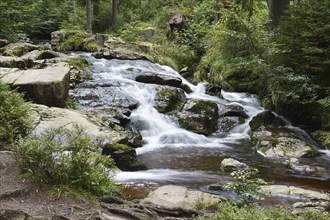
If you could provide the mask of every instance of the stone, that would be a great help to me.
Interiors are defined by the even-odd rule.
[[[248,167],[246,164],[236,160],[232,158],[228,158],[224,159],[221,163],[221,169],[225,171],[230,172],[236,170],[244,169]]]
[[[108,35],[104,34],[97,33],[95,39],[96,37],[96,42],[100,47],[104,47],[105,40],[106,41],[107,41],[109,37]]]
[[[205,89],[205,93],[210,95],[215,96],[222,98],[221,90],[222,90],[221,86],[213,84],[207,84]]]
[[[25,98],[33,100],[35,103],[42,104],[49,106],[64,107],[65,101],[67,97],[69,89],[70,77],[70,70],[69,66],[65,63],[58,63],[47,67],[43,69],[33,69],[14,71],[10,71],[4,74],[1,74],[2,78],[1,80],[6,83],[11,85],[14,87],[18,87],[18,91],[25,94]]]
[[[184,94],[183,90],[176,88],[164,86],[161,86],[157,88],[157,89],[155,97],[155,102],[154,107],[161,113],[166,113],[177,110],[181,110],[186,100],[185,94]]]
[[[4,209],[5,210],[0,210],[0,219],[7,220],[21,220],[30,219],[31,216],[30,216],[26,213],[20,210],[16,210]]]
[[[293,186],[281,185],[263,185],[265,186],[260,186],[259,191],[260,193],[267,194],[271,193],[269,194],[276,196],[294,196],[299,197],[302,199],[317,200],[330,201],[330,197],[326,193],[322,193],[317,191],[309,190],[298,187]]]
[[[62,43],[66,40],[67,36],[67,33],[64,31],[55,31],[51,33],[51,43],[52,47],[56,47],[57,46],[61,43]]]
[[[180,126],[181,127],[193,132],[206,135],[209,135],[216,130],[218,115],[218,109],[217,104],[211,101],[199,100],[188,100],[185,104],[181,112],[180,111],[177,115]]]
[[[259,129],[262,125],[266,126],[275,127],[279,127],[284,125],[283,121],[278,117],[270,111],[266,111],[259,113],[257,116],[253,117],[249,124],[253,132]]]
[[[248,116],[245,111],[244,108],[238,105],[233,104],[222,106],[219,107],[219,113],[218,111],[219,117],[238,117],[242,119],[244,119],[248,118]]]
[[[185,187],[172,185],[167,185],[160,187],[153,191],[149,193],[147,197],[140,202],[146,204],[150,203],[155,205],[162,206],[169,208],[175,208],[179,207],[184,208],[189,208],[193,209],[196,202],[200,201],[215,202],[219,202],[225,200],[224,198],[217,195],[210,194],[195,190],[191,190]]]
[[[231,117],[220,117],[217,122],[217,129],[216,131],[217,133],[222,132],[227,132],[237,125],[242,123],[242,120],[238,117],[235,116]]]
[[[32,60],[28,58],[24,58],[8,56],[0,56],[0,67],[13,68],[25,69],[30,68],[34,66],[33,60]]]
[[[330,206],[330,203],[328,202],[297,202],[293,204],[293,208],[292,213],[295,214],[300,214],[307,211],[308,210],[312,210],[319,211],[323,212],[328,210]]]
[[[142,30],[141,31],[141,35],[142,41],[150,41],[155,37],[156,29],[151,27],[147,27],[149,28],[146,28]]]
[[[4,47],[4,50],[3,55],[6,56],[10,56],[19,57],[31,51],[36,50],[40,50],[44,48],[43,46],[39,46],[28,43],[12,43]]]
[[[169,23],[169,24],[171,31],[176,30],[174,29],[180,30],[184,29],[186,27],[186,23],[185,20],[186,20],[184,15],[183,12],[180,12],[178,13],[172,17],[171,18],[168,23]]]
[[[97,141],[104,146],[108,144],[112,144],[125,140],[125,136],[119,132],[113,130],[102,126],[93,121],[87,116],[77,111],[73,110],[59,108],[53,107],[48,107],[44,105],[31,104],[32,113],[31,116],[35,125],[34,129],[34,133],[40,134],[47,130],[55,128],[61,128],[72,129],[76,126],[83,127],[86,135],[93,139]]]
[[[136,76],[135,80],[138,82],[153,84],[164,85],[181,88],[182,81],[180,78],[173,76],[159,73],[145,72],[140,75]]]

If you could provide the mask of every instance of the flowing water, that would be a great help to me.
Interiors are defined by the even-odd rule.
[[[205,190],[207,185],[217,183],[223,184],[228,182],[231,178],[228,174],[220,170],[221,161],[225,158],[231,157],[259,169],[262,178],[275,183],[301,186],[330,192],[329,172],[330,166],[329,151],[322,151],[322,155],[317,158],[303,158],[305,164],[310,164],[322,167],[326,170],[326,175],[321,177],[313,177],[295,173],[283,165],[265,158],[253,149],[250,139],[250,128],[248,124],[251,118],[264,110],[257,96],[244,93],[234,93],[222,91],[222,98],[205,94],[205,84],[193,85],[183,78],[173,69],[143,60],[114,60],[96,59],[86,53],[84,57],[93,63],[92,73],[93,77],[92,83],[102,86],[103,90],[95,89],[101,97],[106,95],[105,87],[115,86],[118,91],[137,103],[137,108],[133,110],[130,117],[132,129],[141,134],[145,144],[140,148],[136,149],[139,161],[145,163],[149,169],[145,171],[127,172],[118,173],[115,178],[117,182],[128,184],[156,185],[171,184],[182,185]],[[189,86],[193,92],[185,95],[189,99],[210,100],[221,105],[238,105],[243,107],[248,116],[244,123],[235,127],[228,132],[213,134],[208,137],[188,131],[179,127],[176,118],[158,112],[153,106],[157,85],[140,83],[134,80],[137,75],[145,72],[156,72],[181,78],[183,82]],[[286,125],[296,136],[312,144],[316,144],[303,130],[292,126],[286,119]],[[107,105],[110,99],[105,97],[102,102]]]

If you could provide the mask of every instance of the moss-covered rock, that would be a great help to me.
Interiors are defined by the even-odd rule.
[[[177,114],[179,123],[181,127],[199,134],[209,135],[216,130],[217,125],[218,113],[218,107],[216,103],[210,101],[200,100],[189,100],[184,106],[182,111]]]
[[[60,31],[56,31],[51,34],[52,38],[52,48],[57,51],[79,51],[94,52],[99,50],[100,48],[96,41],[95,35],[94,35],[79,31],[66,30],[62,30]]]
[[[260,113],[254,117],[252,119],[249,123],[250,126],[253,132],[259,129],[262,125],[268,127],[276,127],[283,126],[284,124],[282,120],[276,116],[270,111],[265,111],[261,113]]]
[[[19,57],[24,55],[25,54],[34,50],[39,50],[46,49],[45,47],[41,46],[39,46],[27,43],[11,43],[4,48],[5,50],[3,53],[3,55],[8,56],[14,56]]]
[[[316,131],[311,134],[313,138],[317,140],[325,149],[330,149],[330,132],[328,131],[323,131],[320,130]]]
[[[118,168],[124,171],[133,171],[137,170],[146,169],[146,166],[141,163],[137,161],[136,154],[135,150],[127,145],[115,143],[115,144],[108,145],[104,146],[102,150],[102,154],[106,155],[110,155],[114,160]]]
[[[166,113],[178,110],[179,112],[182,108],[186,99],[184,93],[181,89],[170,87],[162,86],[157,88],[157,90],[155,98],[155,102],[154,107],[161,113]]]

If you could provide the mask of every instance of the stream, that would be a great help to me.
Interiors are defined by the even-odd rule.
[[[259,152],[254,149],[250,139],[250,132],[249,121],[256,115],[264,110],[257,96],[249,94],[221,91],[222,98],[205,94],[205,83],[194,85],[190,83],[178,73],[169,67],[160,65],[144,60],[115,60],[97,59],[87,53],[81,56],[93,63],[92,72],[92,82],[94,86],[94,91],[101,98],[96,106],[109,106],[116,99],[122,99],[125,104],[137,103],[137,107],[131,113],[129,126],[143,137],[144,145],[136,150],[139,161],[147,165],[148,170],[131,172],[120,172],[115,176],[115,180],[120,183],[131,185],[131,193],[140,194],[133,189],[149,186],[156,186],[170,184],[185,186],[210,192],[207,186],[211,184],[225,184],[231,180],[231,176],[227,173],[220,170],[221,161],[226,158],[232,158],[256,168],[260,171],[260,177],[275,184],[281,184],[297,186],[330,192],[330,155],[328,150],[320,150],[321,154],[316,158],[303,158],[305,164],[312,164],[326,169],[325,176],[317,177],[296,173],[284,165],[263,157]],[[208,136],[194,133],[180,128],[175,117],[160,113],[153,107],[156,91],[158,85],[136,82],[135,77],[143,72],[154,72],[181,78],[182,82],[190,87],[192,93],[186,95],[187,99],[200,100],[209,100],[221,105],[240,105],[248,116],[244,123],[237,125],[228,132],[216,132]],[[318,145],[302,129],[292,126],[289,121],[283,119],[287,128],[291,130],[296,137],[314,145]],[[88,104],[86,100],[79,100],[80,108],[87,108]],[[115,96],[109,96],[110,90],[121,93]],[[231,197],[230,193],[224,191],[221,195]]]

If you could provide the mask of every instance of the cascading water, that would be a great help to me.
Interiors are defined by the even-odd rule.
[[[220,172],[220,164],[223,158],[232,157],[259,169],[264,177],[274,180],[273,172],[279,170],[275,180],[284,182],[289,179],[284,167],[267,160],[253,150],[250,138],[250,132],[249,121],[256,115],[264,110],[259,100],[256,96],[244,93],[221,92],[222,98],[205,94],[205,84],[192,85],[171,68],[152,63],[145,60],[114,60],[96,59],[86,53],[84,57],[93,63],[93,83],[111,86],[115,85],[120,92],[138,104],[136,108],[130,115],[131,127],[141,135],[145,144],[136,150],[139,160],[147,165],[150,170],[131,172],[119,172],[115,178],[118,182],[127,183],[154,183],[165,184],[170,183],[199,188],[211,183],[227,182],[230,177],[225,173]],[[155,72],[180,78],[182,82],[190,87],[193,93],[185,94],[187,99],[198,100],[208,100],[223,106],[229,106],[233,105],[243,107],[247,117],[243,123],[236,126],[228,132],[206,136],[188,131],[179,127],[178,123],[175,117],[159,113],[153,106],[158,85],[135,82],[135,77],[144,72]],[[287,127],[291,127],[300,136],[310,137],[288,123]],[[116,96],[112,99],[120,98]]]

